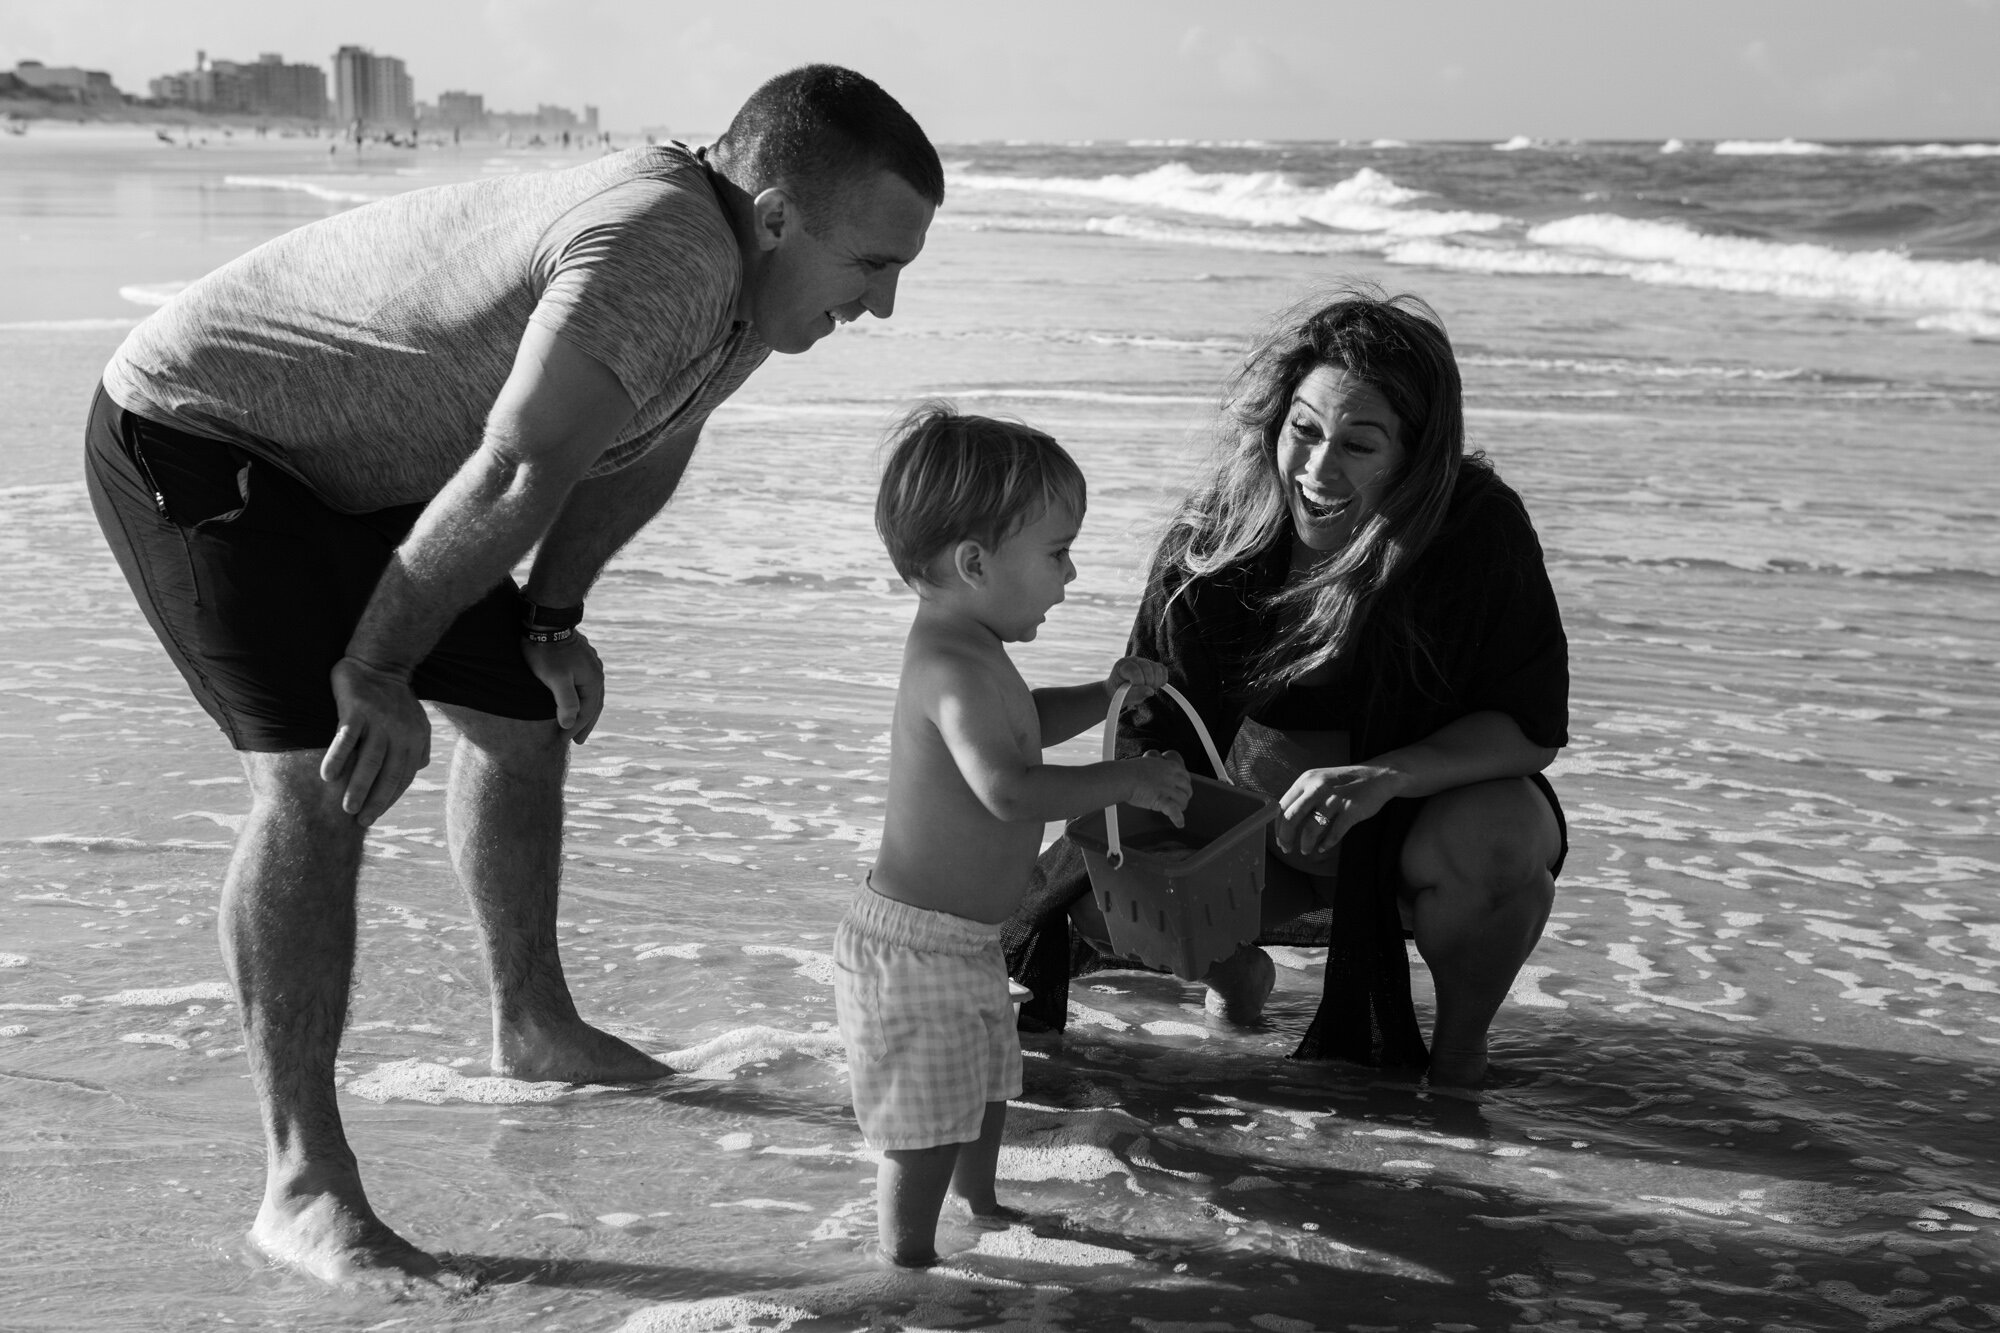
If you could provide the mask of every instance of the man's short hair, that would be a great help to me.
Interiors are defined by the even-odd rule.
[[[909,413],[892,434],[876,506],[876,526],[899,575],[908,583],[928,581],[932,561],[962,540],[971,539],[991,550],[1058,503],[1081,519],[1087,504],[1086,482],[1078,465],[1051,436],[1020,423],[957,413],[949,403],[930,402]]]
[[[943,204],[945,186],[942,166],[936,150],[917,123],[894,98],[865,76],[840,66],[813,63],[776,76],[758,88],[742,106],[714,147],[714,155],[730,181],[751,193],[782,185],[797,199],[809,231],[819,234],[839,214],[844,191],[875,171],[886,170],[901,178],[934,207]]]

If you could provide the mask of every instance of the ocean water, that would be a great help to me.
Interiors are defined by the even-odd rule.
[[[181,284],[277,232],[400,189],[561,163],[555,153],[327,151],[324,142],[231,137],[184,149],[140,131],[37,129],[0,147],[0,554],[13,600],[0,689],[0,1328],[43,1330],[210,1328],[660,1330],[964,1327],[1205,1333],[1540,1328],[1990,1329],[2000,1325],[2000,828],[2000,466],[2000,150],[1993,145],[1217,144],[967,145],[947,149],[952,195],[890,323],[852,326],[804,358],[774,359],[714,421],[679,498],[608,570],[590,615],[611,674],[611,708],[570,776],[563,954],[583,1012],[666,1056],[680,1076],[640,1091],[523,1084],[487,1077],[482,965],[442,851],[441,761],[371,836],[341,1108],[378,1210],[407,1235],[486,1276],[472,1297],[406,1304],[324,1292],[243,1252],[260,1188],[261,1141],[214,933],[217,883],[245,800],[236,763],[153,643],[96,533],[74,459],[87,395],[123,333]],[[1465,366],[1471,431],[1535,514],[1572,641],[1573,741],[1555,768],[1575,843],[1549,931],[1494,1030],[1500,1084],[1476,1106],[1347,1067],[1286,1062],[1321,987],[1321,954],[1287,949],[1267,1026],[1228,1031],[1201,1015],[1199,989],[1156,974],[1108,971],[1078,983],[1069,1035],[1035,1041],[1001,1165],[1003,1193],[1033,1224],[986,1234],[947,1219],[945,1268],[909,1277],[870,1264],[873,1165],[852,1126],[831,1002],[830,935],[878,837],[893,676],[912,598],[896,584],[869,525],[877,443],[911,402],[933,395],[1042,424],[1074,449],[1093,489],[1069,600],[1018,657],[1032,682],[1088,679],[1121,650],[1150,536],[1206,450],[1218,389],[1252,330],[1289,301],[1350,277],[1423,294],[1444,314]]]

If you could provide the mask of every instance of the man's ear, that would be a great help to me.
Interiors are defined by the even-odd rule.
[[[752,200],[753,226],[760,250],[773,250],[790,231],[801,224],[796,203],[785,189],[773,186],[760,191]]]
[[[960,541],[952,550],[951,561],[954,574],[965,584],[974,588],[982,587],[986,578],[985,560],[987,555],[979,543],[971,538]]]

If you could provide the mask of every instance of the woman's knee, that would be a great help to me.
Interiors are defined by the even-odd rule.
[[[1550,808],[1536,785],[1523,778],[1498,780],[1450,790],[1428,799],[1405,843],[1402,864],[1405,881],[1418,890],[1449,885],[1506,896],[1546,892],[1550,868],[1560,851],[1560,832]]]

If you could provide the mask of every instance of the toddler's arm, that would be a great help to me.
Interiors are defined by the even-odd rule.
[[[1044,687],[1033,691],[1041,726],[1041,741],[1044,746],[1056,744],[1080,734],[1104,720],[1109,701],[1121,684],[1131,685],[1126,702],[1128,706],[1142,701],[1168,682],[1167,669],[1159,663],[1142,657],[1126,657],[1117,661],[1104,681],[1095,684],[1066,687]]]
[[[1039,747],[1025,747],[1009,722],[1000,685],[990,674],[961,663],[944,666],[934,674],[931,717],[969,789],[995,818],[1008,822],[1049,822],[1077,817],[1091,810],[1123,802],[1162,812],[1178,825],[1193,788],[1179,757],[1155,752],[1131,759],[1082,765],[1054,765],[1040,762]],[[1104,698],[1100,685],[1084,687]]]

